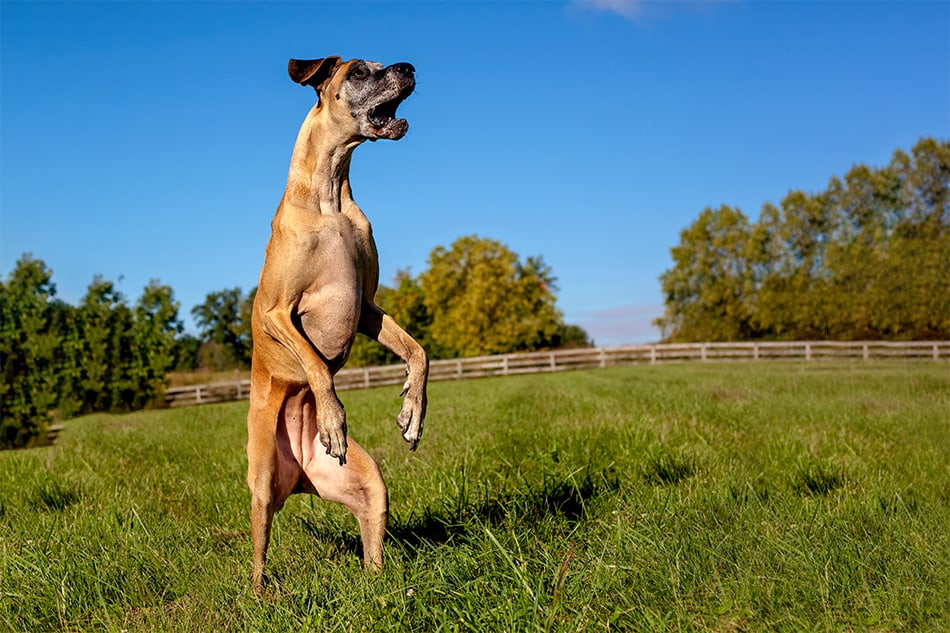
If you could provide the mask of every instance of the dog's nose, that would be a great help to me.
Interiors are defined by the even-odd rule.
[[[413,66],[408,63],[402,62],[394,64],[390,67],[393,71],[398,73],[407,77],[411,77],[415,70]]]

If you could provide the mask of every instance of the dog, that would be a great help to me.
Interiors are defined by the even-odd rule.
[[[371,61],[328,58],[288,61],[290,79],[317,92],[317,102],[302,123],[292,154],[287,185],[275,215],[252,311],[253,344],[247,451],[253,549],[252,589],[259,595],[265,587],[264,567],[273,518],[292,493],[309,493],[345,505],[359,521],[365,568],[378,571],[383,564],[382,546],[388,519],[388,492],[377,463],[348,433],[344,409],[335,392],[334,376],[345,364],[357,331],[377,341],[405,361],[407,375],[397,425],[412,451],[421,439],[427,403],[428,358],[422,347],[374,303],[379,274],[377,251],[369,221],[353,200],[348,173],[353,150],[366,140],[401,139],[408,131],[408,121],[396,117],[396,109],[415,89],[415,68],[406,62],[385,66]]]

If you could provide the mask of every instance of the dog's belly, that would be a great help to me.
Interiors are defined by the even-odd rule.
[[[338,459],[327,454],[317,436],[319,428],[315,398],[308,386],[303,386],[288,394],[277,421],[276,435],[278,451],[278,478],[276,482],[281,499],[286,499],[290,494],[299,493],[312,494],[339,501],[326,493],[340,487],[332,481],[344,475]],[[361,450],[351,437],[354,450]]]
[[[316,490],[305,474],[305,467],[315,456],[315,442],[317,431],[314,396],[308,387],[304,386],[287,397],[281,410],[276,431],[279,463],[278,468],[279,478],[277,484],[283,498],[294,492],[314,493]]]

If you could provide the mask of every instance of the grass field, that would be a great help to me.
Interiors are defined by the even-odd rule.
[[[950,631],[950,369],[946,363],[699,364],[633,367],[431,385],[426,434],[417,454],[408,452],[395,427],[398,388],[343,393],[351,432],[378,458],[390,488],[392,515],[384,572],[372,577],[361,569],[356,521],[342,508],[309,496],[294,496],[277,516],[268,563],[271,583],[263,600],[249,592],[250,552],[244,449],[246,402],[72,420],[54,447],[0,454],[0,630],[31,631]]]

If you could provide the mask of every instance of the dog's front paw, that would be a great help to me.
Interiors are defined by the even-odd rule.
[[[319,441],[326,449],[327,454],[338,459],[342,467],[346,462],[347,442],[346,438],[347,432],[345,413],[341,404],[337,403],[337,407],[332,407],[332,413],[322,416],[319,425]]]
[[[422,435],[424,418],[426,413],[427,401],[425,389],[413,389],[408,381],[403,391],[404,399],[401,411],[397,417],[397,423],[405,440],[410,444],[410,450],[415,450]]]

